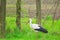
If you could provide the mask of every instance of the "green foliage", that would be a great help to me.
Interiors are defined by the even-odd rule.
[[[49,16],[46,16],[46,20],[52,20],[52,16],[51,15],[47,15]]]
[[[44,37],[44,40],[60,40],[60,32],[59,34],[60,30],[60,20],[55,20],[54,26],[51,27],[52,23],[51,20],[47,20],[47,21],[48,22],[43,25],[46,30],[47,28],[48,32],[47,34],[40,32],[37,33],[32,30],[29,26],[29,22],[28,24],[26,24],[28,20],[28,18],[21,18],[21,28],[22,28],[20,32],[16,27],[15,20],[16,22],[15,17],[7,17],[6,20],[7,22],[7,23],[6,27],[7,25],[6,29],[7,31],[6,36],[6,40],[36,40],[37,37],[39,39],[37,40],[42,40]],[[33,19],[33,23],[36,23],[36,19]],[[3,40],[3,39],[2,38],[2,40]]]

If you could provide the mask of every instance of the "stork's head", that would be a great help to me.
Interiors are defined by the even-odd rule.
[[[26,24],[31,23],[32,23],[32,19],[30,17]]]
[[[32,22],[32,19],[30,17],[29,20],[30,21]]]

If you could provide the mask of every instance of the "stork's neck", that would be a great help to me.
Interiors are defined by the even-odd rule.
[[[30,24],[31,26],[32,22],[30,19]]]

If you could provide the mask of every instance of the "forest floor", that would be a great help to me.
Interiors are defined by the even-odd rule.
[[[30,28],[29,23],[27,23],[29,19],[27,18],[21,18],[21,31],[18,31],[17,27],[16,29],[16,25],[15,21],[16,23],[16,18],[14,17],[7,17],[6,20],[6,28],[7,32],[6,37],[5,39],[0,39],[1,40],[60,40],[60,20],[55,20],[55,22],[52,26],[52,20],[48,19],[46,20],[42,20],[42,24],[44,28],[48,30],[48,31],[47,35],[46,33],[39,32],[37,33]],[[34,17],[33,19],[33,23],[36,23],[36,19]],[[43,23],[44,23],[44,24],[43,25]]]

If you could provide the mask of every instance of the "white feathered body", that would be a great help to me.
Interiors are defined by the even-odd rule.
[[[39,29],[40,28],[38,24],[30,24],[30,27],[34,29]]]
[[[30,19],[30,27],[34,29],[39,29],[40,28],[38,24],[34,24],[32,23],[32,19]]]

